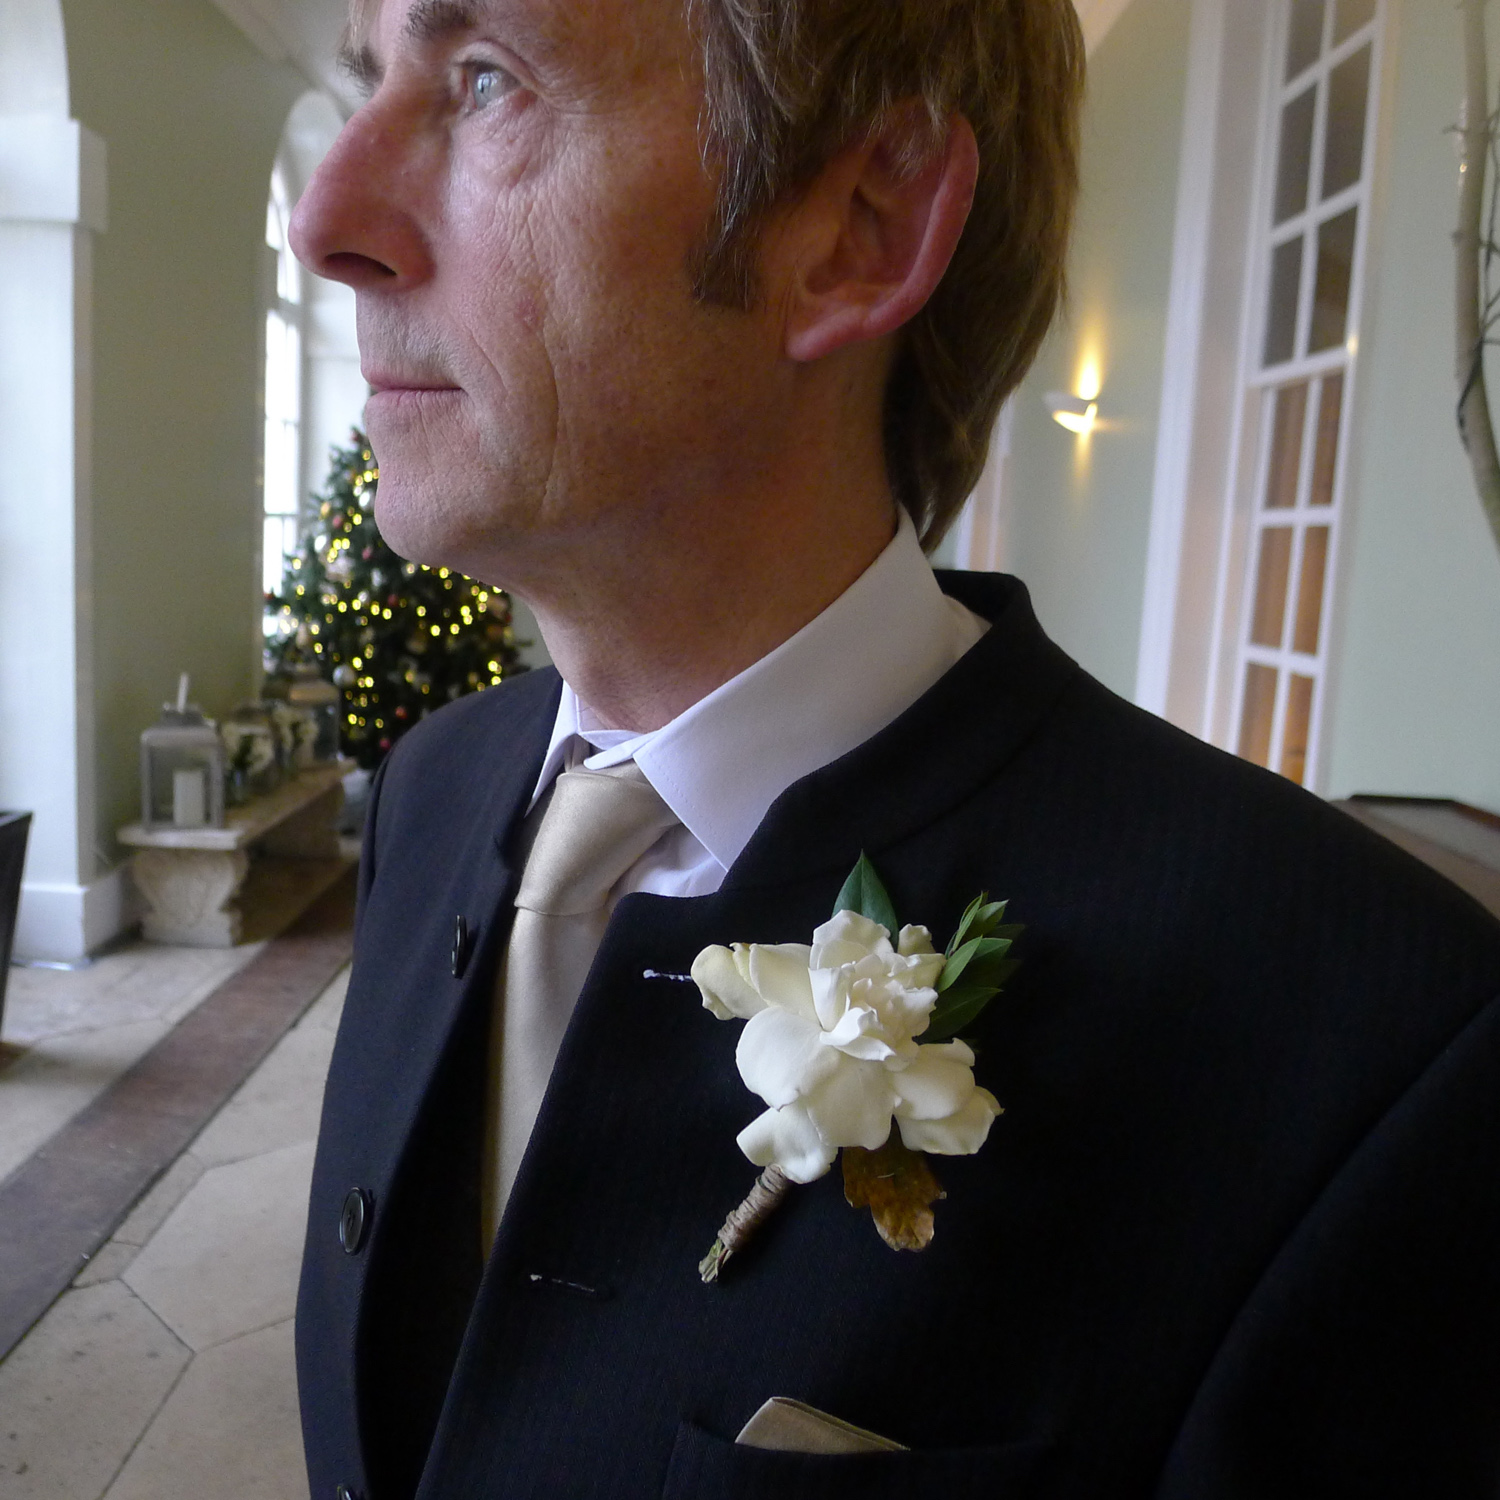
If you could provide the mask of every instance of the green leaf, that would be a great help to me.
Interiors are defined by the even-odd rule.
[[[840,891],[834,906],[834,916],[843,911],[853,911],[885,927],[894,942],[899,929],[890,897],[869,859],[862,853],[856,865]]]
[[[986,938],[1005,911],[1005,901],[991,901],[987,891],[982,891],[970,902],[948,946],[948,953],[953,954],[972,938]]]
[[[969,962],[974,956],[982,939],[976,938],[967,941],[960,947],[950,953],[936,982],[936,988],[940,994],[956,983]]]
[[[939,993],[945,992],[968,970],[983,963],[1003,956],[1011,946],[1010,940],[978,937],[971,939],[948,958],[936,984]]]
[[[999,987],[962,984],[948,992],[933,1010],[926,1030],[919,1035],[923,1044],[949,1040],[959,1031],[974,1022],[999,991]]]
[[[962,975],[967,981],[986,984],[999,982],[994,976],[998,973],[1008,973],[1015,965],[1007,956],[1012,944],[1008,939],[981,939],[981,947],[970,961]]]
[[[996,987],[1003,986],[1019,966],[1019,960],[997,957],[983,963],[971,965],[966,978],[967,983]]]

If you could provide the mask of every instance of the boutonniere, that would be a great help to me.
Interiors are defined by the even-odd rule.
[[[707,1007],[718,1019],[746,1021],[735,1052],[741,1078],[769,1107],[736,1140],[748,1160],[764,1169],[749,1195],[729,1216],[699,1270],[710,1283],[790,1189],[823,1176],[841,1153],[846,1200],[854,1207],[869,1205],[878,1232],[893,1249],[921,1250],[935,1231],[932,1204],[944,1196],[926,1156],[973,1154],[983,1145],[1001,1106],[973,1077],[974,1053],[956,1034],[976,1020],[1016,965],[1007,953],[1022,927],[1002,925],[1005,906],[982,893],[970,904],[944,953],[937,952],[926,927],[898,925],[890,897],[863,854],[836,899],[833,917],[814,931],[811,944],[709,946],[699,954],[690,971]]]

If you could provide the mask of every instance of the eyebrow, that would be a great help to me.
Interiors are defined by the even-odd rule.
[[[381,80],[383,69],[372,48],[367,45],[355,45],[346,42],[339,49],[336,60],[339,71],[352,80],[367,96],[373,93]]]
[[[480,18],[481,7],[472,0],[417,0],[408,13],[404,28],[407,39],[423,44],[429,44],[475,28]]]
[[[473,0],[417,0],[408,13],[403,29],[406,38],[423,46],[475,29],[479,21],[482,8]],[[350,78],[367,94],[373,93],[383,77],[384,68],[371,46],[347,38],[339,50],[337,61],[340,71]]]
[[[522,12],[501,0],[416,0],[407,14],[402,30],[404,38],[420,46],[430,46],[476,30],[496,11],[505,14],[512,25],[520,25],[532,50],[543,56],[555,51],[552,39],[527,22],[521,23]],[[385,70],[384,64],[371,46],[348,34],[338,53],[338,66],[367,96],[373,93],[382,81]]]

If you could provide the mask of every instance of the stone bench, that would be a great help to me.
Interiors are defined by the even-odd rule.
[[[355,767],[353,761],[344,760],[308,767],[273,791],[228,811],[224,828],[129,825],[118,832],[120,842],[137,850],[132,861],[133,880],[148,905],[142,933],[148,941],[195,947],[231,947],[243,940],[268,936],[330,884],[352,862],[342,852],[335,824],[343,804],[343,777]]]

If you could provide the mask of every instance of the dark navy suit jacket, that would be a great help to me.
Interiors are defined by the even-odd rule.
[[[1464,895],[1349,819],[1286,782],[1202,745],[1108,693],[1045,639],[1014,579],[945,574],[944,587],[994,623],[987,637],[892,726],[780,796],[716,895],[686,900],[632,894],[618,905],[576,1009],[492,1255],[480,1260],[477,1191],[486,1025],[518,873],[510,848],[549,737],[559,680],[540,672],[446,708],[403,740],[379,779],[368,826],[353,977],[327,1089],[297,1321],[299,1383],[314,1500],[503,1497],[735,1500],[857,1496],[1114,1497],[1490,1497],[1500,1482],[1500,927]],[[974,1029],[978,1077],[1006,1108],[977,1156],[934,1161],[946,1193],[927,1252],[895,1254],[843,1197],[838,1170],[794,1194],[717,1286],[702,1285],[695,1265],[755,1176],[734,1136],[761,1109],[733,1065],[739,1025],[713,1020],[680,975],[709,942],[808,940],[862,849],[876,862],[901,916],[945,937],[980,889],[1010,899],[1023,967]],[[735,1448],[733,1434],[770,1395],[795,1397],[909,1446],[905,1454],[813,1458]],[[351,1189],[365,1193],[366,1226],[350,1254],[337,1226]],[[454,963],[455,917],[473,937]]]

